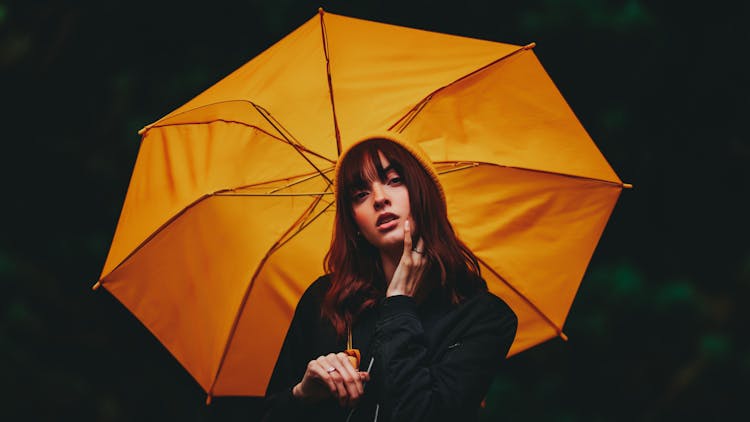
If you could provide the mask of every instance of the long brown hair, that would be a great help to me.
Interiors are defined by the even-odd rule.
[[[424,240],[425,249],[429,260],[422,280],[415,293],[415,299],[420,300],[435,288],[441,288],[454,304],[458,303],[473,289],[485,287],[480,277],[480,269],[476,257],[457,237],[448,219],[446,205],[437,184],[412,154],[396,143],[385,139],[371,139],[355,146],[346,155],[337,173],[336,212],[332,241],[324,262],[325,270],[331,274],[331,286],[325,297],[322,308],[322,315],[329,319],[340,336],[344,336],[348,325],[353,324],[362,312],[375,305],[376,301],[384,296],[387,287],[379,251],[359,234],[357,225],[354,219],[351,199],[353,190],[367,186],[377,178],[383,181],[385,176],[378,153],[382,153],[400,176],[408,189],[411,213],[420,237]]]

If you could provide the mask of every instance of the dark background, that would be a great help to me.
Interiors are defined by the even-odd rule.
[[[743,405],[750,391],[750,350],[748,338],[750,283],[749,209],[750,145],[744,123],[750,99],[744,59],[748,54],[748,2],[676,2],[636,0],[432,1],[213,1],[209,2],[0,0],[0,71],[2,115],[2,187],[0,259],[0,420],[159,421],[256,420],[260,401],[250,398],[218,398],[207,408],[203,391],[148,331],[107,292],[89,290],[102,269],[140,143],[137,130],[179,106],[315,15],[320,4],[332,13],[515,44],[538,43],[535,52],[621,179],[636,186],[622,195],[581,286],[565,327],[569,342],[551,341],[510,359],[491,388],[484,420],[545,421],[718,420],[748,414]]]

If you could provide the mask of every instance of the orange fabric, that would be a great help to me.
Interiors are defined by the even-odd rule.
[[[392,130],[418,144],[436,165],[455,229],[479,258],[491,291],[504,298],[519,316],[519,331],[510,353],[514,354],[559,335],[587,265],[623,185],[584,130],[530,49],[517,46],[429,32],[321,13],[191,101],[142,130],[142,142],[119,222],[99,283],[135,314],[211,396],[263,394],[297,301],[309,283],[322,272],[322,260],[330,242],[334,208],[331,181],[339,152],[369,133]]]

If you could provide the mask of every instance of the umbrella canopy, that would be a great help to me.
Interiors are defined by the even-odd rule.
[[[447,35],[350,18],[321,12],[276,44],[192,100],[142,130],[142,142],[117,229],[98,285],[113,293],[167,348],[210,395],[263,395],[296,304],[304,289],[323,271],[322,262],[330,242],[334,210],[331,178],[341,149],[369,133],[391,129],[420,144],[437,166],[446,193],[449,215],[460,237],[477,255],[490,290],[505,300],[519,316],[518,333],[509,353],[514,354],[561,334],[562,328],[580,281],[608,218],[624,185],[612,170],[535,57],[532,48]]]

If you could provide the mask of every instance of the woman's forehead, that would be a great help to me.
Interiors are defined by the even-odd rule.
[[[383,169],[385,171],[387,171],[391,169],[390,161],[382,151],[378,150],[377,152],[378,154],[379,162],[380,166],[379,167]]]
[[[352,177],[351,181],[353,185],[369,184],[377,180],[381,180],[385,178],[386,172],[390,169],[391,165],[390,161],[386,155],[380,150],[370,150],[361,156],[361,162],[353,168]]]

